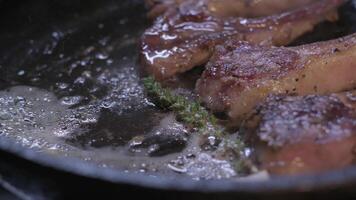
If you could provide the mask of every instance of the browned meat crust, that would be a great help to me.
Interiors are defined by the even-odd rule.
[[[245,40],[256,44],[275,45],[284,45],[289,43],[302,34],[313,29],[313,26],[326,19],[332,20],[337,19],[336,8],[342,4],[345,0],[322,0],[308,6],[288,12],[267,17],[251,19],[232,17],[217,17],[210,14],[202,5],[198,4],[190,5],[189,2],[182,3],[180,7],[173,7],[167,10],[164,15],[157,18],[152,27],[146,30],[141,39],[141,62],[144,68],[149,74],[154,75],[157,79],[162,80],[191,69],[195,66],[205,64],[208,60],[212,53],[215,45],[220,44],[229,39]]]
[[[231,118],[239,120],[259,103],[265,99],[269,94],[295,94],[299,95],[316,94],[323,94],[351,89],[356,86],[356,33],[347,37],[325,42],[321,42],[295,47],[268,47],[250,44],[246,42],[228,42],[226,45],[218,47],[216,53],[208,64],[206,70],[197,84],[197,90],[203,102],[211,109],[217,111],[226,111]]]
[[[313,95],[303,97],[293,96],[271,96],[267,98],[266,102],[260,105],[246,122],[244,127],[245,133],[251,140],[254,145],[258,146],[257,151],[258,159],[261,163],[261,167],[275,174],[293,174],[317,172],[341,168],[353,164],[355,160],[356,134],[356,91],[337,94],[323,96]]]

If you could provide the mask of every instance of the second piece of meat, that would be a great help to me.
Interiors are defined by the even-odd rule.
[[[202,101],[211,109],[218,112],[227,112],[232,119],[239,121],[259,103],[263,101],[269,94],[293,94],[297,95],[318,94],[325,94],[334,92],[338,92],[356,87],[356,33],[349,36],[331,41],[321,42],[295,47],[269,47],[250,44],[246,42],[229,42],[223,46],[219,46],[217,50],[197,84],[196,89]]]

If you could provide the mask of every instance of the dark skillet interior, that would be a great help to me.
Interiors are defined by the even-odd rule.
[[[9,115],[0,111],[0,118],[3,122],[0,126],[0,136],[8,138],[0,143],[1,149],[14,152],[18,155],[45,165],[87,176],[117,182],[123,182],[165,188],[200,190],[204,188],[214,191],[257,191],[293,189],[299,191],[301,185],[309,183],[305,190],[321,187],[346,184],[356,179],[356,174],[354,169],[317,176],[307,177],[285,177],[262,183],[233,183],[225,180],[221,185],[213,181],[202,183],[185,179],[179,180],[168,179],[179,175],[170,170],[159,169],[161,163],[173,158],[185,147],[189,146],[185,138],[168,139],[161,142],[179,141],[173,144],[173,149],[160,148],[156,151],[150,151],[144,148],[133,152],[127,150],[127,144],[133,137],[148,134],[167,114],[161,112],[148,102],[139,79],[140,75],[137,63],[137,40],[142,32],[149,24],[145,16],[145,9],[142,1],[135,0],[117,1],[112,0],[98,1],[93,0],[57,1],[10,1],[0,1],[0,97],[5,96],[14,97],[9,100],[0,99],[1,110],[11,109],[22,111]],[[341,11],[341,20],[336,23],[323,23],[313,32],[301,38],[292,45],[295,45],[339,37],[356,31],[356,13],[351,1]],[[152,180],[145,175],[133,173],[151,172],[158,169],[160,178]],[[142,163],[142,154],[151,153],[152,163]],[[89,163],[84,169],[82,159]],[[107,171],[105,167],[121,169]],[[29,98],[34,105],[26,104]],[[128,174],[123,173],[124,170],[130,170]],[[40,157],[38,151],[45,155]]]

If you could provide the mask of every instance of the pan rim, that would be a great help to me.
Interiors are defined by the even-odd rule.
[[[136,186],[149,189],[164,190],[170,190],[184,192],[215,193],[263,193],[265,194],[293,192],[310,192],[333,188],[336,188],[356,183],[356,166],[352,166],[344,169],[331,171],[321,174],[316,174],[293,176],[287,176],[275,177],[268,180],[260,181],[212,180],[196,181],[186,177],[176,178],[170,178],[166,176],[159,176],[155,177],[147,175],[130,172],[129,173],[115,169],[104,168],[91,163],[88,163],[77,158],[72,158],[60,156],[56,157],[24,147],[7,138],[0,136],[0,150],[11,154],[32,163],[61,172],[65,172],[77,176],[110,183]]]

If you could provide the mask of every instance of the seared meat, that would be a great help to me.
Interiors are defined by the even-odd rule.
[[[356,133],[356,91],[344,93],[328,95],[324,96],[320,95],[311,95],[303,97],[297,96],[269,96],[264,104],[261,104],[246,122],[244,127],[245,133],[251,140],[254,145],[258,146],[257,151],[257,158],[263,168],[274,174],[295,174],[317,172],[341,168],[355,163]]]
[[[178,9],[174,7],[167,10],[163,16],[157,18],[153,26],[144,32],[141,42],[141,61],[143,66],[148,73],[154,75],[156,79],[162,80],[191,69],[196,66],[204,64],[208,61],[216,45],[230,39],[245,40],[256,44],[273,45],[286,45],[304,33],[312,30],[315,25],[326,19],[333,20],[337,18],[336,8],[344,2],[344,0],[322,0],[307,7],[297,9],[293,11],[267,17],[251,19],[232,17],[216,17],[212,15],[205,9],[201,9],[203,5],[195,3],[191,5],[189,2],[184,2]]]
[[[227,111],[229,116],[237,121],[262,101],[270,94],[294,94],[298,95],[317,94],[323,94],[351,89],[356,86],[356,33],[349,36],[331,41],[314,43],[296,47],[269,47],[250,44],[246,42],[228,42],[226,45],[217,47],[216,53],[207,65],[207,68],[198,82],[196,89],[199,94],[202,101],[211,109],[220,112]]]
[[[319,0],[288,0],[290,1],[282,0],[220,0],[146,0],[147,3],[152,9],[149,15],[152,18],[156,17],[164,13],[169,7],[176,6],[176,7],[189,5],[188,9],[205,9],[211,15],[221,17],[233,16],[244,17],[257,17],[266,16],[283,12],[303,6],[304,6],[312,2],[315,2]],[[199,5],[203,5],[198,8],[192,4]]]

